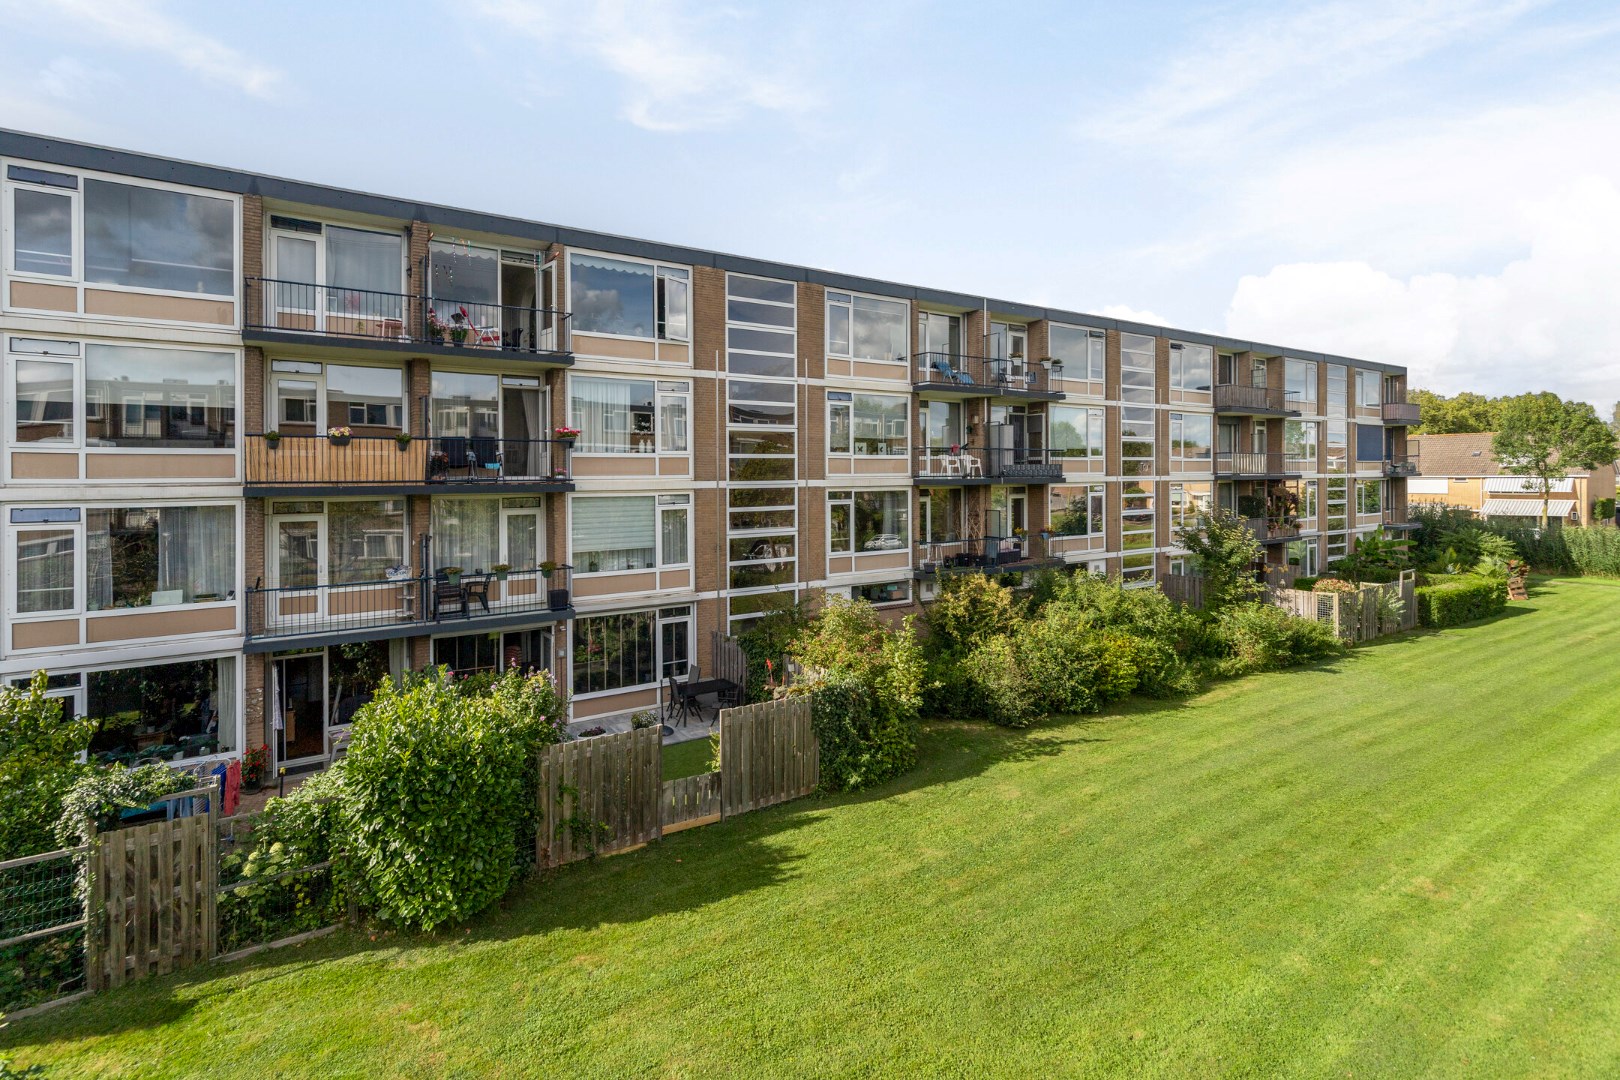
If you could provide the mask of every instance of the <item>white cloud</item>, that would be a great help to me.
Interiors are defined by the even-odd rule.
[[[8,3],[4,6],[18,18],[27,18],[34,26],[47,13],[69,21],[75,30],[87,31],[122,48],[157,53],[208,80],[228,85],[254,97],[270,97],[281,78],[275,67],[253,60],[215,38],[191,28],[162,10],[156,0],[34,0],[28,3]]]
[[[1104,317],[1145,324],[1169,327],[1175,325],[1172,321],[1161,316],[1149,310],[1135,309],[1123,304],[1113,304],[1102,307],[1098,313]]]
[[[584,3],[561,0],[478,0],[473,10],[510,30],[551,46],[569,48],[616,75],[626,87],[622,113],[634,125],[656,132],[680,132],[723,127],[751,111],[801,112],[815,103],[791,46],[794,39],[774,16],[762,27],[746,14],[729,8],[704,9],[690,4],[639,5],[613,0]]]
[[[1484,274],[1421,273],[1400,278],[1359,260],[1279,265],[1263,276],[1245,276],[1237,286],[1226,320],[1229,334],[1265,341],[1282,342],[1411,367],[1413,383],[1447,393],[1467,389],[1490,393],[1546,389],[1592,401],[1603,410],[1620,388],[1620,357],[1613,345],[1620,335],[1620,190],[1610,178],[1587,174],[1563,185],[1554,195],[1523,209],[1529,232],[1528,253]]]

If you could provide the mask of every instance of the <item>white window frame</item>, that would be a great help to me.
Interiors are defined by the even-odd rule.
[[[568,543],[568,556],[575,577],[602,578],[689,568],[693,565],[694,535],[693,509],[694,501],[690,492],[654,494],[620,494],[605,491],[577,493],[569,496]],[[624,570],[603,570],[588,572],[584,570],[573,540],[573,501],[582,498],[647,499],[653,503],[654,562],[652,567]],[[666,508],[680,507],[687,510],[686,560],[678,563],[666,562],[663,538],[663,517]]]
[[[1171,472],[1194,472],[1213,471],[1216,437],[1216,424],[1214,414],[1183,410],[1169,413],[1169,459]],[[1184,442],[1185,420],[1188,415],[1206,417],[1210,420],[1209,453],[1201,457],[1186,457],[1178,443]]]
[[[909,488],[877,487],[829,487],[827,491],[826,503],[827,507],[825,537],[826,550],[830,556],[849,557],[856,558],[889,555],[899,552],[909,552],[917,534],[916,523],[913,519],[918,512],[918,508]],[[866,550],[855,546],[855,502],[858,495],[863,493],[901,494],[905,500],[907,517],[906,526],[908,535],[901,537],[902,547]],[[834,547],[832,527],[832,508],[834,504],[849,507],[849,550],[839,550]]]
[[[910,360],[914,318],[911,302],[900,298],[851,290],[827,289],[825,293],[825,339],[826,355],[830,358],[845,359],[853,362],[882,363],[909,366]],[[870,357],[854,355],[854,343],[856,336],[854,329],[855,308],[854,301],[857,297],[881,302],[899,304],[904,308],[903,325],[905,329],[905,338],[902,344],[902,355],[898,357]],[[844,308],[848,312],[849,347],[847,352],[835,352],[832,343],[832,310],[835,306]]]
[[[909,395],[864,391],[847,391],[829,390],[826,411],[826,453],[829,458],[859,458],[865,460],[879,461],[908,459],[911,452],[911,437],[912,399]],[[854,425],[855,418],[853,407],[857,400],[864,397],[897,400],[905,404],[906,414],[901,427],[905,446],[898,454],[862,454],[857,448],[859,444]],[[835,450],[833,446],[833,416],[840,410],[848,412],[849,450]],[[847,400],[840,398],[835,399],[834,395],[847,395]],[[892,438],[892,433],[885,433],[885,438]]]
[[[580,248],[568,248],[562,261],[565,271],[563,294],[571,305],[572,291],[573,255],[578,255],[652,267],[653,293],[653,307],[650,317],[651,335],[616,334],[597,330],[577,330],[573,332],[595,337],[633,341],[648,341],[672,344],[690,344],[692,324],[695,319],[692,285],[692,268],[688,265],[649,259],[617,253]],[[667,270],[683,274],[685,278],[674,278],[684,282],[687,293],[687,310],[688,336],[683,338],[662,337],[659,320],[659,300],[662,283],[666,279],[662,272]]]
[[[4,575],[6,579],[5,608],[8,622],[51,621],[76,618],[84,613],[85,576],[86,510],[82,504],[71,503],[45,507],[8,507],[0,526],[5,530]],[[72,532],[73,538],[72,603],[70,607],[40,611],[22,612],[19,608],[17,589],[22,576],[17,570],[21,538],[30,534],[45,532]],[[36,510],[73,512],[75,516],[73,521],[50,522],[12,523],[11,510]]]
[[[1052,328],[1078,332],[1086,335],[1085,371],[1071,373],[1070,362],[1065,361],[1061,377],[1063,382],[1084,382],[1103,383],[1106,377],[1106,331],[1092,327],[1066,323],[1052,323],[1048,329],[1048,344]]]
[[[83,178],[75,171],[52,167],[37,170],[73,176],[78,183],[73,189],[30,181],[9,179],[9,169],[0,169],[0,182],[4,182],[3,215],[0,219],[4,232],[4,267],[9,276],[22,280],[72,287],[81,283],[83,263],[83,227],[82,204]],[[67,275],[45,274],[17,269],[15,258],[15,193],[18,189],[68,197],[70,201],[70,267]],[[24,168],[34,168],[19,162],[4,162],[8,166],[14,163]]]

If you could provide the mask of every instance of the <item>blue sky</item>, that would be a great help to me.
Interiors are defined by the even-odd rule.
[[[0,0],[0,124],[225,165],[912,282],[1235,334],[1411,365],[1415,383],[1446,391],[1552,389],[1609,407],[1620,385],[1620,11],[1613,4],[1440,2],[1152,4],[847,2],[747,4],[494,0],[386,4],[195,3],[172,0]]]

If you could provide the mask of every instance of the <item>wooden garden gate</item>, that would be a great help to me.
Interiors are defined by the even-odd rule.
[[[216,918],[217,837],[212,813],[205,813],[103,833],[97,838],[90,862],[89,926],[86,937],[87,980],[91,991],[114,987],[142,977],[183,969],[212,958],[215,952]]]

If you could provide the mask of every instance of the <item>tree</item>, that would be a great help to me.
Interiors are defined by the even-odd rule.
[[[1263,556],[1263,548],[1243,519],[1223,508],[1200,516],[1196,523],[1177,530],[1176,543],[1196,559],[1205,583],[1205,611],[1213,613],[1231,605],[1256,599],[1263,590],[1253,571],[1253,564]]]
[[[1565,478],[1570,467],[1593,469],[1616,460],[1616,434],[1602,421],[1588,402],[1564,401],[1549,391],[1504,399],[1492,448],[1499,465],[1508,473],[1536,479],[1542,495],[1540,526],[1546,527],[1552,483]]]
[[[1413,429],[1412,434],[1450,434],[1494,431],[1498,424],[1498,418],[1506,398],[1489,398],[1476,393],[1464,391],[1450,398],[1422,389],[1414,389],[1409,396],[1409,400],[1421,406],[1421,423]]]

